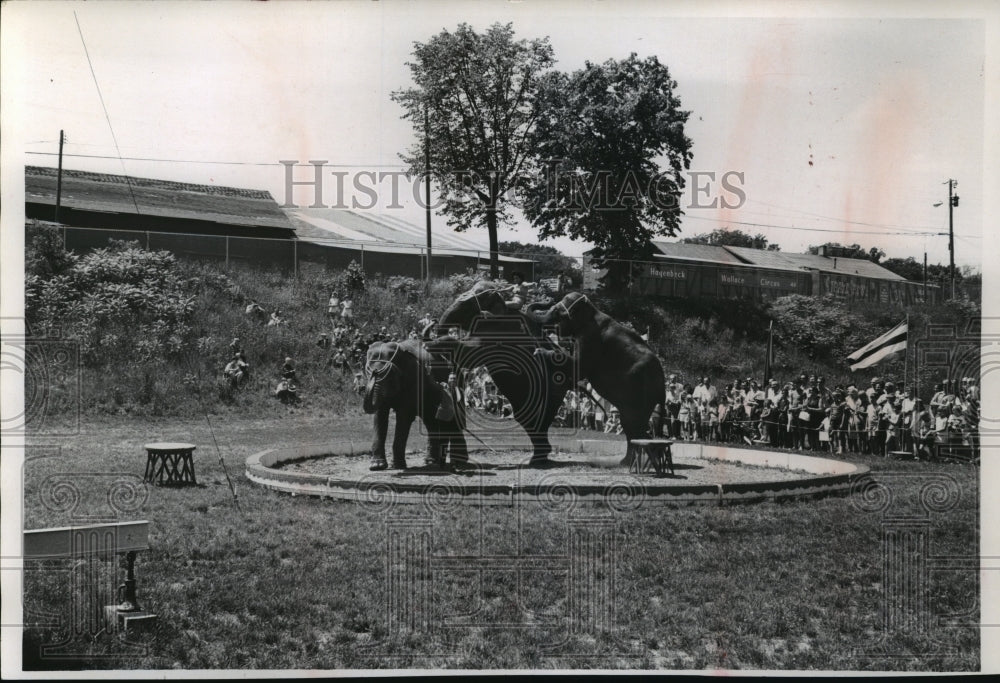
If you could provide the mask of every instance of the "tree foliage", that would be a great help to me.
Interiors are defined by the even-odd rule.
[[[549,39],[516,40],[511,24],[494,24],[481,34],[464,22],[453,32],[443,31],[425,43],[414,43],[413,61],[408,62],[416,87],[393,92],[392,98],[404,108],[404,118],[412,122],[418,143],[401,156],[417,176],[425,171],[425,144],[429,142],[430,163],[449,225],[461,232],[472,225],[485,225],[489,231],[491,275],[498,277],[497,224],[510,221],[509,205],[518,176],[533,172],[534,157],[528,141],[539,112],[535,99],[540,76],[554,63]]]
[[[821,248],[826,247],[829,255],[831,249],[837,258],[850,258],[868,260],[878,264],[885,255],[885,252],[877,247],[873,247],[866,249],[857,244],[853,244],[848,246],[835,242],[828,242],[821,245],[812,245],[808,247],[807,253],[816,255],[820,253]]]
[[[773,251],[780,251],[780,245],[769,243],[768,239],[762,234],[751,235],[738,229],[718,228],[709,233],[705,233],[682,239],[682,243],[743,247]]]
[[[59,326],[64,336],[79,343],[83,359],[91,364],[100,364],[114,358],[126,358],[147,362],[161,360],[182,351],[190,332],[188,323],[193,312],[197,283],[181,276],[174,256],[166,251],[146,251],[135,242],[113,241],[109,248],[97,249],[83,256],[50,254],[46,256],[32,249],[28,250],[26,262],[32,264],[26,274],[25,291],[26,315],[31,326],[40,332]],[[52,272],[53,258],[68,265],[59,272]],[[51,245],[42,237],[41,245],[47,249]]]
[[[539,229],[540,238],[566,236],[594,243],[594,260],[614,271],[614,259],[648,258],[652,251],[650,239],[676,233],[680,215],[679,200],[684,184],[683,171],[691,165],[691,142],[683,130],[690,112],[683,111],[668,69],[654,57],[639,59],[634,53],[626,59],[595,64],[587,62],[584,68],[570,74],[553,72],[543,78],[538,99],[539,119],[530,139],[537,155],[545,164],[545,173],[525,188],[524,215]]]
[[[568,276],[574,286],[579,286],[582,281],[582,272],[580,264],[577,260],[565,255],[555,248],[548,245],[522,243],[517,241],[506,241],[499,244],[500,252],[520,258],[526,258],[535,261],[534,272],[536,281],[540,278],[550,278],[562,275]]]

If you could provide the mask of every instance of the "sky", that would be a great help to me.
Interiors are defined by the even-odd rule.
[[[4,30],[5,90],[4,140],[26,164],[55,166],[59,129],[67,131],[66,155],[64,163],[68,168],[269,190],[278,201],[309,206],[312,190],[298,186],[289,198],[282,160],[299,162],[295,180],[312,178],[308,160],[325,160],[324,201],[337,199],[334,171],[345,172],[346,200],[369,204],[367,194],[350,191],[359,174],[402,170],[398,154],[414,142],[413,132],[390,93],[412,85],[406,62],[414,45],[464,20],[480,31],[497,21],[512,22],[518,38],[550,37],[559,70],[572,71],[591,61],[654,55],[671,70],[683,108],[691,112],[686,132],[693,142],[693,170],[703,191],[695,198],[689,174],[680,237],[731,227],[762,234],[788,252],[829,241],[881,247],[889,256],[948,261],[948,231],[947,179],[957,179],[960,204],[954,211],[956,263],[982,267],[986,24],[973,11],[922,19],[904,4],[865,18],[861,4],[749,5],[786,16],[745,16],[748,5],[626,2],[556,2],[410,3],[389,1],[320,3],[25,3],[4,5]],[[378,203],[365,211],[390,213],[423,226],[423,210],[404,182],[395,203],[389,179],[376,184],[368,174],[361,182],[378,187]],[[535,230],[522,223],[501,230],[500,238],[536,243]],[[746,197],[738,208],[723,208],[718,202],[740,203],[719,184],[724,173]],[[562,239],[545,242],[579,256],[589,244]],[[485,229],[471,229],[466,235],[486,245]],[[443,217],[435,217],[434,230],[448,230]]]

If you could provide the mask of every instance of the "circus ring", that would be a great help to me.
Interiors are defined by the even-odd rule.
[[[476,466],[459,472],[435,471],[414,465],[424,462],[422,452],[408,453],[409,470],[368,471],[370,446],[356,442],[312,444],[272,448],[247,457],[244,476],[258,485],[286,493],[358,502],[383,502],[388,497],[397,504],[423,504],[430,498],[446,498],[451,503],[513,507],[522,504],[544,504],[569,497],[578,503],[599,505],[623,496],[635,504],[657,506],[714,505],[768,501],[782,501],[849,493],[852,487],[869,475],[867,466],[798,453],[737,448],[698,443],[675,443],[672,450],[676,476],[659,478],[646,474],[629,473],[621,464],[625,441],[553,439],[552,467],[538,469],[522,466],[531,454],[526,450],[498,454],[474,449],[469,457]]]

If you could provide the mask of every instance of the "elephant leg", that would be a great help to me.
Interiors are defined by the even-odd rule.
[[[527,433],[532,443],[533,453],[531,460],[529,464],[535,465],[548,463],[550,455],[553,449],[549,440],[547,432],[538,432],[537,431]]]
[[[374,438],[372,446],[371,459],[369,469],[374,471],[387,469],[388,466],[386,461],[385,444],[388,427],[389,407],[380,408],[373,414],[373,424]]]
[[[437,430],[429,430],[428,439],[428,449],[425,458],[425,465],[438,469],[443,469],[445,466],[445,454],[444,449],[445,443],[441,433]]]
[[[392,450],[393,452],[393,469],[406,469],[405,450],[413,418],[402,416],[397,412],[395,432]]]
[[[446,444],[451,464],[457,464],[461,465],[468,463],[468,449],[466,441],[460,428],[456,425],[452,425],[447,435]]]

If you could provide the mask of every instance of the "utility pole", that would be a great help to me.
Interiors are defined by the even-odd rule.
[[[958,182],[953,179],[949,179],[948,183],[949,187],[949,198],[948,202],[949,218],[949,241],[950,263],[951,294],[951,298],[955,299],[955,274],[954,251],[953,211],[953,208],[957,207],[959,198],[958,196],[953,194],[954,187]]]
[[[432,252],[431,213],[430,138],[429,113],[427,105],[425,103],[425,131],[425,201],[427,256],[426,269],[426,283],[429,287],[431,274]]]
[[[923,295],[924,303],[927,303],[927,263],[926,240],[925,242],[925,246],[923,266]]]
[[[58,162],[56,200],[54,216],[54,222],[59,223],[59,217],[61,202],[62,163],[63,155],[64,131],[60,129]]]

